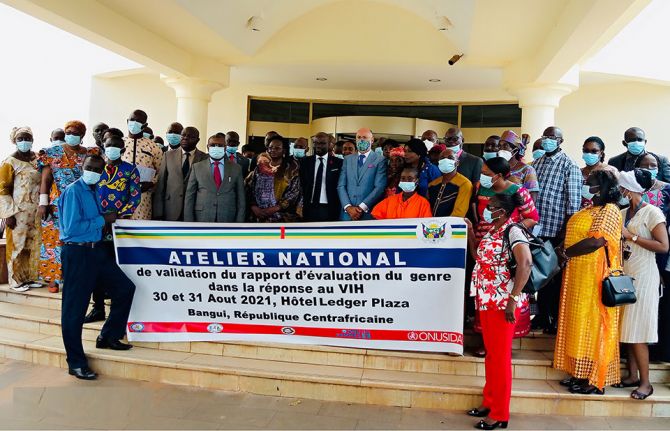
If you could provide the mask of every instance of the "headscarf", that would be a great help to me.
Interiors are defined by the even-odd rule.
[[[446,144],[435,144],[429,151],[429,153],[433,153],[437,152],[440,154],[447,149]]]
[[[404,158],[405,154],[404,148],[400,147],[395,147],[397,148],[392,148],[389,153],[389,158],[392,157],[400,157]]]
[[[26,133],[31,135],[32,138],[33,134],[33,133],[30,127],[26,126],[21,126],[23,127],[13,127],[10,133],[10,140],[12,143],[16,143],[16,137],[17,135],[22,133]]]
[[[84,136],[86,132],[86,128],[85,124],[80,121],[76,120],[71,120],[73,121],[69,121],[64,125],[63,130],[67,130],[70,126],[76,129],[80,134],[80,136]]]
[[[645,189],[638,183],[635,177],[635,171],[626,171],[624,172],[620,172],[619,177],[619,185],[623,188],[632,192],[639,193],[644,193]]]

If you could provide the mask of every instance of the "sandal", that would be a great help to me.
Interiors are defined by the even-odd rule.
[[[622,381],[618,383],[611,385],[614,388],[626,388],[637,387],[640,385],[640,381],[638,380],[639,381],[628,383],[626,383]]]
[[[17,286],[10,286],[10,289],[16,292],[24,292],[28,291],[30,287],[28,282],[25,282]]]
[[[654,390],[652,385],[650,392],[647,394],[645,394],[636,389],[630,394],[631,398],[638,400],[644,400],[653,394]]]
[[[483,347],[474,352],[474,356],[476,357],[483,358],[486,356],[486,349]]]
[[[592,385],[584,385],[586,386],[579,385],[575,385],[569,388],[569,392],[575,394],[580,394],[589,395],[593,394],[600,395],[604,395],[605,393],[604,387],[602,390]]]

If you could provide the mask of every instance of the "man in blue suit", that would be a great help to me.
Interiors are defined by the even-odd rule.
[[[387,183],[386,172],[386,163],[384,157],[375,152],[371,151],[372,144],[374,138],[370,129],[361,127],[356,134],[356,143],[358,154],[353,154],[345,157],[338,183],[338,193],[343,210],[341,217],[342,221],[371,219],[370,210],[381,199]]]

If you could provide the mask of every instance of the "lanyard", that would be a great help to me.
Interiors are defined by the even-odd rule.
[[[624,224],[625,225],[623,226],[627,228],[631,220],[632,220],[639,210],[645,203],[645,202],[641,200],[639,204],[636,207],[634,211],[632,217],[630,214],[630,209],[626,212],[626,216]]]

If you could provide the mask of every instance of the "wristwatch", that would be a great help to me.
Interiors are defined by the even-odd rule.
[[[510,293],[510,297],[513,301],[518,303],[519,302],[521,298],[520,295],[511,295]]]
[[[631,238],[634,243],[636,243],[639,237],[638,235],[635,235]]]

